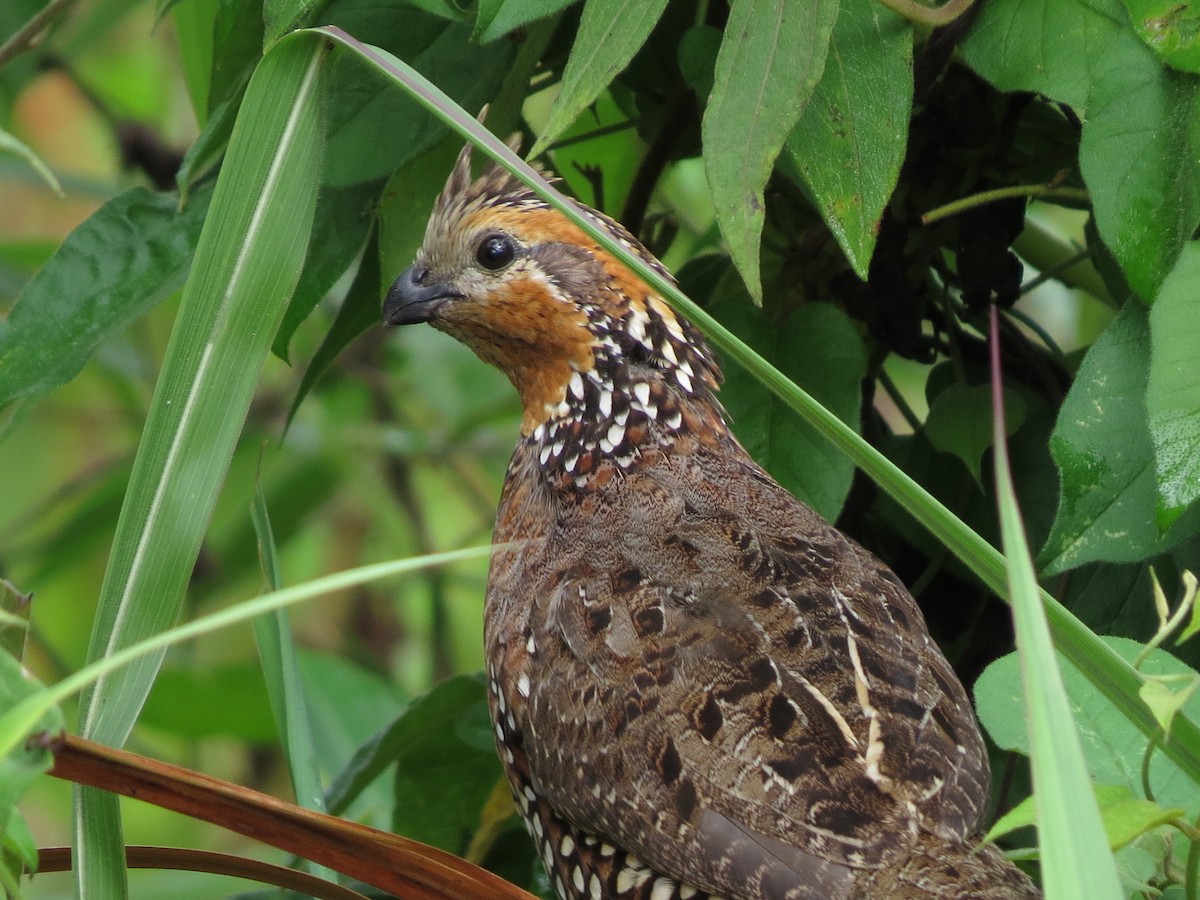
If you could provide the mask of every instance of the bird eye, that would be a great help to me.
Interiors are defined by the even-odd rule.
[[[486,269],[494,271],[501,269],[511,263],[515,256],[515,248],[511,239],[504,235],[498,234],[492,234],[484,238],[478,248],[476,255],[477,262]]]

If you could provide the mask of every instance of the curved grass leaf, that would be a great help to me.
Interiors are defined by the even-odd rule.
[[[362,43],[338,29],[326,27],[312,31],[346,47],[379,68],[462,137],[476,145],[573,222],[699,327],[724,357],[746,368],[777,396],[859,466],[1000,596],[1006,593],[1005,557],[933,496],[736,337],[665,278],[633,254],[553,188],[543,178],[424,77],[382,50]],[[1041,597],[1058,647],[1127,719],[1146,735],[1157,735],[1159,726],[1137,694],[1144,679],[1058,601],[1043,591]],[[1200,785],[1200,728],[1188,717],[1179,718],[1163,750]]]
[[[0,401],[51,389],[73,378],[100,342],[123,328],[180,287],[186,276],[211,197],[209,188],[197,188],[182,212],[175,193],[155,193],[139,186],[117,195],[76,228],[23,290],[7,319],[0,321]],[[125,239],[114,243],[114,235],[120,235]]]
[[[272,612],[311,598],[430,567],[472,560],[487,556],[498,548],[492,546],[483,546],[367,565],[339,572],[291,587],[265,594],[158,633],[134,645],[127,646],[78,670],[57,683],[32,692],[22,692],[15,702],[5,704],[0,715],[0,758],[4,757],[42,727],[43,718],[58,705],[105,677],[147,657],[160,656],[169,647]],[[56,727],[53,720],[48,720],[51,728]]]
[[[833,30],[824,72],[800,118],[786,140],[786,149],[816,200],[826,222],[857,275],[865,281],[882,214],[895,188],[906,149],[913,93],[911,23],[880,4],[858,0],[843,3]]]
[[[0,128],[0,153],[9,153],[24,159],[42,181],[62,199],[63,193],[61,186],[51,170],[39,156],[29,147],[5,129]]]
[[[717,217],[732,258],[756,303],[761,301],[762,288],[759,267],[759,245],[764,219],[763,189],[786,138],[800,116],[824,70],[831,32],[838,14],[838,0],[811,0],[801,3],[780,3],[775,0],[734,0],[716,63],[715,81],[702,122],[702,139],[706,172]]]
[[[645,42],[666,7],[666,0],[589,0],[585,5],[576,38],[563,75],[559,93],[549,114],[547,122],[528,155],[534,158],[561,135],[627,65]]]
[[[163,630],[174,621],[271,340],[299,274],[308,242],[319,179],[322,140],[320,79],[329,50],[304,39],[285,41],[254,72],[216,187],[140,443],[102,588],[88,658],[98,661]],[[77,794],[75,846],[78,857],[78,894],[85,898],[117,898],[125,895],[124,861],[116,799],[85,789]],[[140,657],[128,667],[102,676],[84,699],[81,711],[81,734],[97,742],[119,746],[127,738],[162,658]]]

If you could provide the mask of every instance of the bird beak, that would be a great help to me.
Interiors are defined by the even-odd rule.
[[[445,300],[462,296],[448,285],[436,282],[424,283],[428,278],[428,270],[418,271],[415,265],[405,269],[389,289],[383,305],[383,319],[385,324],[394,326],[431,321],[436,310]]]

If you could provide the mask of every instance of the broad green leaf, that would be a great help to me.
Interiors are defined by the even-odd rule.
[[[220,0],[188,0],[184,3],[173,0],[157,0],[157,19],[169,12],[177,35],[181,68],[198,124],[203,129],[207,126],[212,76],[214,26],[220,6]]]
[[[1083,897],[1111,900],[1121,900],[1119,876],[1106,839],[1080,741],[1052,640],[1015,494],[1009,462],[1003,416],[999,351],[993,342],[992,383],[996,413],[994,420],[995,483],[1003,548],[1008,576],[1009,593],[1028,731],[1030,763],[1038,821],[1042,880],[1047,900]],[[992,308],[991,342],[999,341],[998,312]]]
[[[644,43],[665,9],[667,0],[587,0],[569,59],[562,77],[561,85],[545,126],[528,155],[535,158],[550,145],[600,94],[627,65]]]
[[[216,498],[273,335],[301,269],[315,206],[322,140],[320,77],[329,49],[304,39],[282,42],[256,70],[232,136],[151,405],[117,529],[94,624],[89,659],[98,659],[164,630],[175,620]],[[82,897],[120,898],[126,894],[119,822],[115,797],[84,789],[78,798],[76,848],[86,847],[77,884]],[[81,731],[86,738],[117,747],[127,738],[161,661],[161,655],[143,659],[98,681],[81,706]]]
[[[800,116],[824,70],[831,32],[838,14],[838,0],[814,0],[802,3],[779,3],[774,0],[734,0],[715,68],[715,82],[702,122],[702,139],[706,171],[720,228],[735,264],[755,301],[760,303],[762,291],[759,267],[759,245],[764,219],[763,189],[786,138]]]
[[[263,10],[258,3],[221,2],[213,28],[212,68],[208,97],[209,115],[221,104],[241,93],[263,54],[264,32]]]
[[[264,51],[290,31],[312,24],[319,17],[322,10],[329,4],[330,0],[264,0],[262,7],[264,23]]]
[[[715,81],[715,67],[721,44],[723,32],[714,26],[708,25],[696,25],[686,31],[681,38],[678,50],[678,61],[680,72],[685,82],[694,93],[702,105],[706,105]]]
[[[961,48],[967,62],[1001,90],[1031,90],[1079,108],[1083,122],[1079,163],[1093,202],[1099,232],[1122,267],[1133,289],[1151,300],[1200,220],[1200,189],[1189,132],[1196,87],[1193,81],[1164,70],[1152,52],[1133,35],[1124,7],[1116,0],[1054,0],[999,0],[985,4]],[[1080,52],[1063,52],[1063,47],[1080,48]]]
[[[1192,2],[1178,2],[1174,0],[1124,0],[1137,35],[1165,62],[1180,70],[1193,73],[1200,73],[1200,9]]]
[[[39,177],[61,198],[64,194],[57,179],[47,165],[25,144],[5,129],[0,127],[0,153],[9,153],[24,159]]]
[[[1077,668],[1064,660],[1060,660],[1074,720],[1079,730],[1088,770],[1096,783],[1122,785],[1135,795],[1141,795],[1141,762],[1148,742],[1146,737],[1113,707]],[[975,683],[974,691],[979,719],[994,742],[1002,749],[1028,753],[1029,744],[1027,725],[1021,712],[1022,692],[1017,654],[1010,654],[991,664]],[[1200,795],[1193,781],[1160,751],[1156,751],[1150,763],[1150,782],[1156,801],[1166,808],[1183,807],[1191,818],[1200,813]],[[1196,675],[1195,671],[1169,653],[1157,649],[1143,663],[1142,670],[1148,675]],[[1109,636],[1101,639],[1127,661],[1133,661],[1143,646],[1132,640]],[[1200,695],[1193,695],[1184,706],[1184,712],[1192,716],[1200,714]]]
[[[478,827],[484,805],[502,773],[488,711],[483,676],[456,676],[437,685],[428,694],[414,700],[391,727],[390,742],[395,749],[395,801],[393,831],[461,855],[466,848],[465,838]]]
[[[832,304],[810,303],[800,308],[780,324],[769,321],[761,311],[744,302],[727,302],[713,310],[717,317],[738,336],[853,428],[858,428],[861,410],[861,384],[866,371],[866,355],[860,337],[844,313]],[[854,473],[853,463],[828,445],[807,423],[801,421],[744,369],[734,368],[728,371],[720,396],[731,415],[733,428],[746,449],[788,489],[831,522],[836,519],[847,496]]]
[[[381,723],[391,722],[403,709],[402,694],[392,679],[371,671],[335,654],[300,649],[298,656],[312,721],[321,723],[314,735],[314,750],[324,772],[345,772],[359,752],[381,730]],[[392,793],[390,781],[368,779],[354,794],[342,797],[344,804],[336,813],[347,815],[347,807],[370,812],[377,827],[389,827]],[[328,810],[337,797],[337,788],[331,787],[326,790],[325,802]],[[340,774],[332,783],[342,783]]]
[[[1093,787],[1110,849],[1119,850],[1144,833],[1185,815],[1182,808],[1167,809],[1152,801],[1134,797],[1126,785],[1097,785]],[[1029,796],[994,823],[983,841],[991,841],[1021,828],[1037,825],[1035,797]]]
[[[1200,518],[1194,511],[1181,518],[1166,536],[1160,539],[1152,513],[1155,506],[1154,450],[1146,423],[1145,399],[1150,352],[1150,335],[1145,306],[1135,301],[1128,304],[1089,350],[1062,405],[1050,447],[1061,476],[1060,504],[1053,528],[1039,556],[1039,565],[1052,574],[1092,561],[1133,562],[1165,550],[1194,532]]]
[[[372,233],[357,274],[340,307],[332,325],[308,365],[289,410],[288,422],[293,418],[300,404],[338,355],[347,345],[370,327],[379,324],[381,319],[381,287],[377,231]]]
[[[279,738],[272,721],[270,704],[263,686],[259,667],[249,662],[200,666],[165,665],[157,677],[138,720],[141,725],[189,739],[222,736],[260,745],[274,744]],[[228,698],[235,696],[238,702],[229,704]]]
[[[475,28],[473,38],[483,43],[490,42],[522,26],[554,14],[577,1],[575,0],[480,0],[477,7]]]
[[[375,224],[377,213],[376,206],[382,186],[379,182],[368,182],[340,188],[326,188],[319,196],[309,253],[297,285],[274,340],[273,351],[282,359],[290,362],[289,344],[296,330],[308,317],[336,283],[359,258]]]
[[[212,112],[197,138],[188,148],[176,173],[176,186],[180,193],[181,205],[189,202],[193,184],[214,168],[224,155],[244,94],[240,91],[218,105]]]
[[[104,205],[69,235],[48,263],[30,280],[6,320],[0,321],[0,400],[51,389],[73,378],[100,342],[123,328],[180,287],[188,271],[212,193],[208,189],[198,189],[181,213],[175,193],[157,194],[140,187],[127,190]]]
[[[1190,242],[1184,249],[1175,268],[1165,282],[1150,314],[1150,366],[1146,397],[1150,436],[1154,446],[1156,466],[1158,523],[1161,530],[1169,527],[1182,512],[1200,498],[1200,353],[1200,302],[1200,243]]]
[[[348,185],[385,178],[444,139],[446,134],[436,118],[399,91],[385,90],[377,72],[351,57],[340,57],[333,68],[328,104],[329,136],[324,178],[329,185]],[[484,46],[469,41],[470,23],[453,22],[408,8],[380,4],[374,0],[340,0],[326,11],[324,19],[352,34],[379,35],[381,48],[404,60],[436,82],[460,104],[474,113],[495,96],[514,60],[513,42],[502,41]]]
[[[5,876],[6,861],[12,853],[19,862],[36,869],[36,852],[29,854],[36,845],[31,845],[28,827],[17,809],[17,804],[32,782],[49,769],[53,762],[50,749],[43,745],[24,742],[6,751],[0,751],[0,880]],[[0,648],[0,710],[8,710],[20,700],[35,695],[42,686],[23,672],[20,662],[6,651]],[[57,706],[52,706],[41,714],[31,730],[57,736],[64,728],[63,716]],[[13,879],[19,872],[8,872],[9,879]]]
[[[936,395],[930,406],[925,425],[926,435],[933,446],[962,460],[977,481],[981,481],[981,459],[983,454],[993,443],[990,389],[984,385],[973,386],[955,382]],[[1016,391],[1004,390],[1007,435],[1011,436],[1021,425],[1025,416],[1025,402]]]
[[[1098,231],[1124,271],[1132,288],[1149,301],[1154,299],[1182,249],[1200,223],[1200,185],[1192,127],[1193,109],[1200,93],[1194,80],[1161,69],[1146,48],[1131,38],[1109,57],[1092,88],[1080,148],[1080,169],[1091,195]]]
[[[907,144],[913,92],[912,69],[912,30],[909,22],[874,0],[844,0],[832,33],[824,72],[810,100],[787,139],[786,148],[817,202],[823,217],[858,276],[865,281],[882,214],[896,185]]]

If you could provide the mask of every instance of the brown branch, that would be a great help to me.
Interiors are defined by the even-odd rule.
[[[15,33],[0,47],[0,68],[26,50],[35,45],[41,35],[54,19],[65,12],[77,0],[53,0]]]
[[[56,759],[50,774],[66,780],[128,796],[220,826],[330,868],[408,900],[534,900],[530,894],[495,875],[446,852],[409,839],[296,806],[279,799],[187,769],[93,743],[71,735],[45,739]]]
[[[125,851],[127,868],[189,871],[230,876],[276,886],[322,900],[367,900],[366,895],[308,873],[262,861],[219,852],[159,846],[126,846]],[[39,848],[38,855],[38,874],[70,871],[72,856],[70,847]]]

